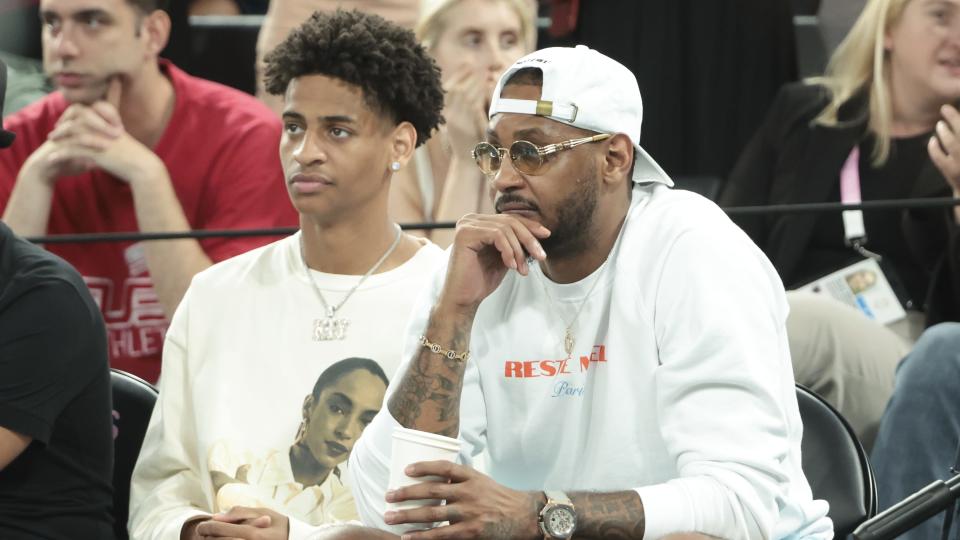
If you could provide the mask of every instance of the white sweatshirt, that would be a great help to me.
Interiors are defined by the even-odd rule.
[[[696,531],[723,538],[833,538],[826,502],[814,500],[801,468],[800,447],[802,432],[785,330],[788,309],[781,281],[761,251],[712,203],[696,195],[658,185],[634,187],[632,205],[617,244],[604,266],[578,283],[563,285],[548,281],[534,264],[529,278],[511,271],[496,291],[481,304],[474,323],[461,406],[462,462],[486,449],[488,474],[503,485],[519,490],[612,491],[636,489],[644,503],[647,539],[675,532]],[[369,525],[401,533],[406,527],[388,527],[383,522],[394,419],[385,405],[353,449],[348,470],[361,519]],[[439,271],[433,287],[416,309],[404,350],[405,362],[387,393],[393,392],[410,358],[419,353],[417,338],[423,331],[445,274]],[[570,362],[564,362],[563,335],[583,301],[583,308],[573,325],[577,342]]]
[[[433,244],[426,244],[406,263],[395,269],[370,276],[337,313],[350,320],[345,341],[314,341],[314,322],[325,314],[299,257],[299,234],[220,263],[197,275],[173,317],[165,342],[159,396],[132,479],[129,529],[132,539],[178,540],[183,523],[191,517],[228,510],[225,505],[266,496],[277,499],[260,504],[291,514],[291,540],[304,538],[320,520],[356,518],[355,508],[342,500],[351,494],[332,473],[321,486],[302,486],[293,480],[287,453],[299,435],[307,401],[320,374],[333,363],[351,357],[373,358],[391,379],[400,361],[402,338],[415,299],[443,258],[443,252]],[[311,272],[329,304],[339,303],[360,277]]]

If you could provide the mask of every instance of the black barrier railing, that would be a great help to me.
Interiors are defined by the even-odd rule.
[[[960,206],[960,198],[942,197],[944,198],[919,198],[903,200],[883,200],[867,201],[856,204],[845,204],[836,202],[828,203],[806,203],[758,206],[726,207],[722,209],[730,215],[778,214],[799,213],[833,212],[848,210],[884,210],[944,208],[954,206]]]
[[[298,231],[295,227],[283,228],[228,230],[203,230],[155,233],[143,233],[133,232],[66,234],[27,237],[28,241],[45,244],[68,243],[87,243],[133,241],[146,241],[240,237],[286,236]],[[868,201],[857,204],[829,203],[811,203],[758,206],[743,206],[722,208],[728,215],[747,215],[834,212],[848,210],[862,210],[866,211],[885,210],[946,208],[960,205],[960,198],[923,198],[903,200],[884,200]],[[401,228],[405,230],[428,230],[453,228],[456,222],[402,223]]]
[[[246,237],[288,236],[298,231],[298,227],[280,227],[282,228],[247,229],[195,230],[191,231],[146,233],[134,232],[60,234],[43,236],[25,237],[29,242],[44,244],[69,243],[88,243],[134,241],[147,241],[189,239]],[[449,229],[455,227],[456,222],[430,222],[428,223],[418,223],[400,224],[401,228],[405,230],[420,230]]]

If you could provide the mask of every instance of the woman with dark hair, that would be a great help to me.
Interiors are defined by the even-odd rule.
[[[264,456],[256,456],[231,448],[226,441],[213,447],[210,459],[210,468],[216,488],[217,507],[227,510],[236,506],[263,507],[288,514],[313,525],[358,519],[351,492],[344,482],[343,467],[356,440],[381,408],[388,381],[381,367],[374,360],[362,358],[348,358],[333,364],[320,375],[312,391],[304,398],[301,423],[294,441],[287,451],[273,449]]]
[[[335,363],[322,373],[314,387],[313,392],[305,398],[303,406],[303,418],[295,441],[289,452],[293,473],[301,484],[322,484],[333,471],[339,477],[340,473],[337,467],[346,460],[353,445],[381,407],[388,382],[382,368],[373,360],[362,358],[349,358]]]

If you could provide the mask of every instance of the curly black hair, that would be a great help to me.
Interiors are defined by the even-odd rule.
[[[316,12],[265,57],[266,66],[264,79],[266,90],[275,95],[283,94],[291,80],[300,76],[317,74],[336,78],[360,88],[367,103],[374,109],[389,115],[395,123],[409,121],[417,130],[417,145],[423,144],[444,120],[442,115],[443,99],[439,68],[411,32],[372,14],[339,10],[331,14]]]

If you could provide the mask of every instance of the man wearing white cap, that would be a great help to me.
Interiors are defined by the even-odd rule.
[[[658,538],[684,532],[723,538],[833,538],[826,502],[813,500],[800,461],[801,428],[785,330],[787,307],[780,279],[760,250],[711,202],[688,192],[670,190],[670,177],[639,147],[642,106],[636,80],[625,67],[587,47],[545,49],[522,58],[503,74],[492,99],[487,140],[477,145],[473,156],[497,189],[496,215],[469,215],[460,220],[447,265],[412,321],[403,364],[388,391],[388,402],[354,447],[350,465],[359,512],[365,523],[410,538]],[[411,477],[434,475],[444,480],[399,488],[389,484],[392,434],[397,426],[457,439],[461,464],[422,461],[404,470]],[[446,505],[392,511],[387,504],[418,499],[446,499]],[[472,459],[486,450],[488,476],[471,469]],[[423,532],[424,523],[443,523]]]

